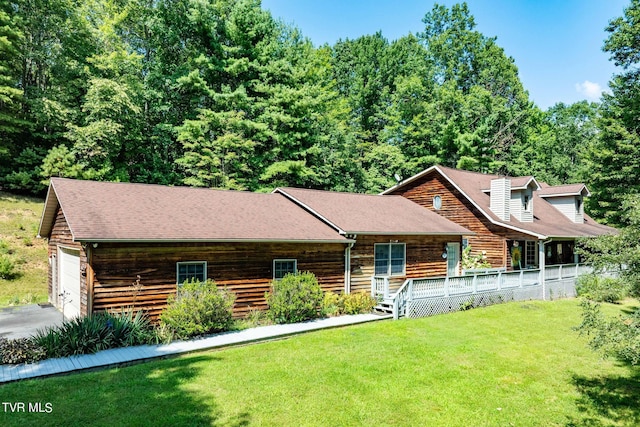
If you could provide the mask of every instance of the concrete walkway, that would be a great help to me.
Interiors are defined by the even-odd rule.
[[[10,365],[0,365],[0,383],[4,383],[26,379],[67,373],[91,369],[109,367],[136,362],[199,351],[274,339],[316,330],[339,327],[391,318],[391,315],[362,314],[357,315],[334,317],[296,324],[263,326],[234,332],[229,332],[190,341],[178,341],[168,344],[127,347],[107,350],[92,354],[45,360],[32,364]]]

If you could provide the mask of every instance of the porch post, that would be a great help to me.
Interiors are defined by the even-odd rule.
[[[546,295],[545,272],[545,245],[544,240],[540,239],[538,240],[539,250],[539,262],[540,276],[540,280],[542,287],[542,299],[546,301]]]

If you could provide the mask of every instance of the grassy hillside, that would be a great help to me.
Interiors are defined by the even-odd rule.
[[[15,272],[14,277],[9,279],[0,277],[0,307],[5,306],[47,301],[47,252],[45,240],[36,238],[38,228],[43,206],[43,200],[39,199],[13,195],[5,192],[0,192],[0,271],[6,271],[6,265],[10,264]]]

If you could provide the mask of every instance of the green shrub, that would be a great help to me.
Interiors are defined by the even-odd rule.
[[[6,255],[0,255],[0,278],[10,280],[15,278],[18,276],[18,272],[11,258]]]
[[[337,316],[342,314],[342,300],[341,295],[330,291],[324,293],[323,299],[322,310],[323,315],[328,316]]]
[[[161,327],[167,329],[174,338],[183,339],[200,335],[229,330],[232,325],[232,313],[235,297],[233,293],[225,289],[218,289],[214,281],[208,280],[204,283],[197,281],[185,282],[179,289],[177,294],[169,297],[168,304],[160,316]]]
[[[576,286],[577,295],[593,301],[602,302],[616,302],[621,300],[627,296],[629,292],[629,287],[624,284],[621,279],[606,277],[602,277],[595,274],[587,274],[579,277]]]
[[[323,293],[314,274],[309,272],[303,272],[295,274],[288,274],[280,280],[273,280],[271,292],[267,292],[265,296],[268,306],[268,316],[276,323],[294,323],[316,318],[320,315],[323,302]]]
[[[21,338],[9,340],[5,338],[0,338],[0,363],[5,364],[9,364],[32,363],[44,359],[46,356],[46,350],[34,340],[30,338]]]
[[[462,257],[461,261],[462,265],[462,269],[467,270],[479,269],[486,268],[490,268],[491,264],[487,261],[486,252],[484,251],[475,255],[471,254],[472,249],[471,245],[467,245],[462,252]]]
[[[600,309],[600,304],[585,299],[581,303],[582,311],[582,323],[575,329],[582,335],[589,336],[589,346],[595,351],[601,352],[605,356],[615,357],[634,366],[640,365],[640,310],[636,310],[628,316],[609,317],[604,315]]]
[[[1,239],[0,240],[0,254],[10,254],[13,252],[10,248],[7,242]]]
[[[357,292],[350,294],[338,294],[331,292],[326,292],[323,301],[323,314],[330,316],[360,314],[370,312],[377,303],[376,299],[366,292]]]
[[[378,303],[369,293],[365,292],[357,292],[350,294],[342,295],[343,305],[343,314],[359,314],[371,312],[373,308]]]
[[[35,342],[43,347],[46,351],[47,357],[63,357],[82,354],[88,354],[107,349],[152,343],[156,341],[155,335],[146,316],[143,312],[139,311],[135,313],[98,313],[83,317],[78,317],[69,321],[65,321],[62,325],[42,331],[38,331],[34,337]]]

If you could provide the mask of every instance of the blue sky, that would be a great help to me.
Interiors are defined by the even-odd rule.
[[[497,43],[515,60],[523,85],[538,106],[545,109],[558,102],[571,103],[584,99],[597,100],[614,73],[619,72],[601,48],[607,35],[604,29],[610,20],[621,15],[631,0],[468,0],[467,4],[480,32],[489,37],[497,36]],[[303,34],[311,39],[315,45],[334,44],[338,39],[354,38],[380,30],[390,42],[407,34],[423,31],[423,16],[432,9],[434,1],[425,0],[262,0],[263,8],[271,11],[273,16],[300,28]],[[458,1],[441,0],[437,2],[451,7]]]

